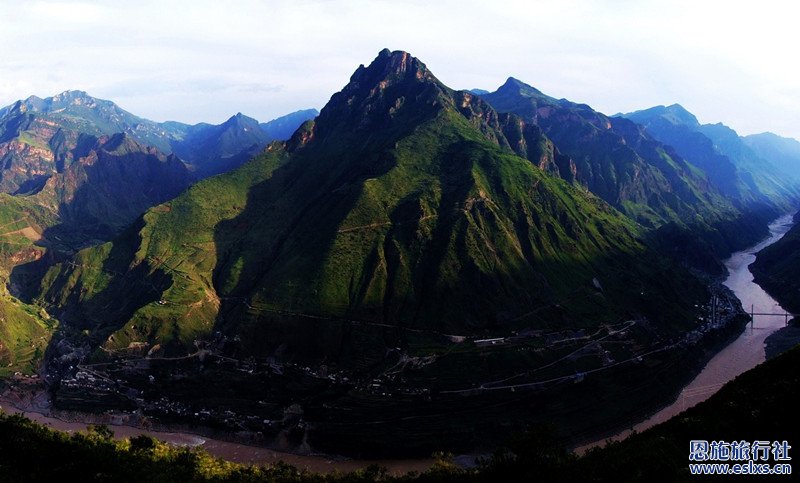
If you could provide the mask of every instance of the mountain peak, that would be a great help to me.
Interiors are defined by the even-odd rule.
[[[230,117],[222,126],[228,127],[241,126],[258,126],[258,122],[257,120],[245,115],[240,112],[236,112],[238,113]]]
[[[66,90],[50,98],[44,100],[44,101],[54,105],[72,104],[79,105],[85,105],[92,107],[97,104],[98,99],[91,96],[86,92],[81,90]]]
[[[389,85],[404,80],[422,80],[432,78],[431,73],[423,63],[405,51],[390,51],[384,48],[368,67],[359,66],[351,78],[349,85],[366,86],[379,86],[382,90]]]
[[[699,125],[699,121],[697,120],[696,116],[679,104],[676,103],[666,107],[665,110],[673,119],[685,124],[693,126]]]
[[[661,105],[622,115],[627,118],[637,123],[645,124],[656,118],[660,118],[676,125],[684,125],[693,128],[697,128],[701,125],[694,115],[679,104],[676,103],[669,106],[665,106]]]
[[[53,97],[56,98],[83,98],[90,97],[86,91],[80,90],[66,90]]]
[[[125,133],[119,132],[99,141],[99,147],[103,150],[109,153],[120,154],[125,154],[138,151],[145,151],[145,148],[133,138]]]
[[[314,128],[315,136],[339,129],[345,120],[354,129],[366,129],[370,126],[391,122],[400,113],[428,112],[440,105],[435,98],[450,89],[440,83],[422,62],[406,52],[383,49],[367,67],[360,65],[351,77],[349,82],[341,91],[334,94],[320,113]],[[421,110],[409,109],[410,104],[423,104],[428,106]]]
[[[513,77],[509,77],[504,84],[498,88],[496,92],[505,95],[514,95],[526,97],[548,97],[537,89]]]

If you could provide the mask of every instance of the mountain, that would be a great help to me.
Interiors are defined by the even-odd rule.
[[[498,111],[516,114],[526,122],[538,126],[564,156],[558,164],[558,175],[568,181],[583,186],[647,228],[658,229],[655,236],[666,251],[675,248],[675,254],[683,258],[690,253],[693,258],[690,262],[706,270],[721,271],[719,259],[757,240],[766,232],[766,223],[774,213],[744,213],[735,207],[701,169],[680,156],[674,148],[656,140],[642,127],[627,119],[607,116],[592,109],[588,105],[574,103],[564,99],[557,100],[514,78],[510,78],[498,90],[482,97]]]
[[[193,126],[185,126],[184,131],[179,139],[170,139],[171,150],[181,159],[191,165],[201,179],[205,177],[225,172],[237,167],[262,150],[271,139],[267,133],[263,131],[255,119],[237,113],[221,125],[200,124]]]
[[[473,334],[523,314],[528,307],[546,304],[579,290],[593,290],[592,277],[619,279],[612,266],[615,253],[647,265],[636,227],[600,200],[552,177],[500,147],[508,144],[491,108],[477,97],[445,88],[420,62],[405,53],[384,51],[368,68],[359,68],[343,91],[333,96],[314,123],[303,127],[285,145],[272,143],[268,153],[237,171],[195,186],[177,199],[149,211],[126,238],[79,253],[80,267],[61,266],[50,275],[44,298],[50,303],[66,299],[81,275],[88,276],[91,265],[113,257],[146,276],[172,279],[170,289],[160,295],[167,305],[148,304],[116,321],[122,327],[134,319],[137,331],[116,333],[110,348],[136,340],[165,344],[163,321],[173,320],[176,334],[188,325],[210,329],[215,324],[237,331],[259,329],[244,338],[254,351],[275,350],[274,343],[259,339],[270,333],[266,313],[274,309],[329,316],[362,318],[382,323]],[[81,319],[92,320],[102,316],[85,312],[91,298],[120,295],[89,291],[82,294]],[[196,308],[181,316],[175,312],[186,305]],[[167,268],[181,266],[181,281]],[[543,155],[553,160],[552,150]]]
[[[781,171],[795,178],[800,178],[800,142],[792,138],[782,137],[772,133],[766,132],[765,133],[750,135],[743,138],[745,144],[757,155],[763,159],[767,159]]]
[[[58,175],[50,177],[40,191],[27,198],[39,206],[50,208],[58,213],[60,225],[67,231],[78,231],[82,236],[103,239],[114,235],[129,224],[148,208],[176,196],[191,184],[192,178],[185,164],[174,155],[165,155],[156,149],[144,146],[126,134],[118,133],[111,136],[102,136],[90,147],[86,153],[68,166]]]
[[[305,110],[299,110],[264,123],[259,124],[261,128],[266,134],[268,140],[279,140],[281,141],[288,140],[298,127],[307,121],[314,119],[320,113],[315,109],[307,109]]]
[[[166,155],[175,154],[190,166],[196,177],[201,178],[233,169],[264,148],[270,140],[288,138],[287,130],[292,131],[314,114],[315,110],[299,111],[273,121],[266,132],[255,120],[239,113],[220,125],[203,123],[191,125],[173,121],[158,123],[133,115],[110,101],[95,98],[82,91],[66,91],[55,96],[43,99],[33,96],[0,110],[0,159],[4,166],[0,173],[0,191],[11,193],[29,193],[40,189],[47,177],[55,172],[60,172],[75,156],[71,150],[87,149],[78,146],[81,142],[91,145],[94,138],[122,133],[144,146],[153,147]]]
[[[797,185],[798,181],[789,174],[778,169],[770,160],[759,157],[734,130],[721,123],[701,125],[700,131],[713,141],[715,148],[721,153],[729,157],[737,166],[740,170],[751,175],[755,185],[763,192],[774,199],[788,199],[788,205],[787,210],[795,207],[798,199]]]
[[[176,122],[156,123],[131,114],[110,101],[94,98],[82,91],[68,91],[45,99],[32,96],[0,110],[0,192],[26,197],[27,201],[50,211],[48,222],[36,231],[41,233],[59,223],[63,233],[74,231],[72,246],[82,246],[94,238],[106,239],[131,222],[148,207],[173,197],[197,179],[227,171],[240,165],[264,148],[273,135],[264,131],[257,121],[239,113],[221,125],[199,124],[192,126]],[[275,121],[273,132],[298,126],[315,111],[300,111]]]
[[[594,428],[652,403],[650,394],[669,390],[703,354],[700,334],[688,343],[694,351],[671,351],[692,330],[710,293],[698,279],[645,244],[641,228],[597,196],[554,175],[562,156],[541,129],[512,114],[500,114],[476,94],[448,89],[419,60],[404,52],[383,50],[369,66],[360,66],[314,121],[305,123],[287,142],[272,142],[264,153],[231,172],[203,180],[170,201],[152,208],[111,242],[79,251],[73,259],[54,265],[43,278],[37,302],[59,318],[63,328],[47,366],[63,381],[74,377],[74,353],[89,354],[88,362],[154,357],[152,385],[142,373],[108,367],[110,380],[125,379],[145,400],[167,398],[195,413],[205,407],[224,407],[237,414],[257,414],[256,430],[276,434],[263,420],[291,421],[283,410],[293,404],[302,406],[304,424],[286,430],[305,432],[314,447],[376,453],[401,446],[405,452],[429,452],[432,445],[473,446],[482,438],[498,438],[521,421],[552,419],[572,433]],[[544,378],[571,382],[518,398],[504,384],[538,387]],[[55,384],[58,404],[91,404],[70,385]],[[587,385],[571,384],[576,373],[598,368],[602,375]],[[633,360],[646,352],[646,364],[615,365],[609,360]],[[586,405],[600,394],[620,404]],[[504,405],[504,412],[486,412],[487,405]],[[595,346],[582,354],[574,344]]]
[[[138,120],[112,103],[93,99],[80,92],[69,92],[49,99],[30,98],[9,108],[0,120],[0,153],[3,163],[0,173],[0,191],[13,195],[29,207],[33,205],[50,213],[40,232],[59,223],[64,228],[81,233],[80,237],[111,236],[120,228],[129,224],[147,208],[175,196],[190,184],[191,177],[185,165],[174,156],[166,156],[156,148],[143,145],[129,131],[153,134],[153,129],[134,128],[130,123]],[[114,134],[106,133],[117,129],[122,130]],[[144,122],[137,126],[151,126]]]
[[[782,212],[792,209],[800,198],[799,183],[771,161],[769,157],[761,156],[748,147],[744,139],[723,123],[700,125],[695,116],[676,104],[668,107],[659,106],[622,115],[626,118],[644,126],[650,134],[660,141],[673,146],[683,157],[702,168],[716,185],[744,211],[755,204],[769,204]]]
[[[620,115],[645,127],[648,133],[660,142],[674,147],[681,156],[700,168],[706,173],[710,181],[716,185],[724,195],[735,201],[739,207],[755,201],[762,194],[753,186],[748,187],[741,179],[737,168],[729,158],[717,152],[711,140],[699,131],[700,125],[695,116],[678,104],[667,106],[658,106],[648,109]]]
[[[750,266],[755,281],[778,300],[787,310],[793,313],[800,313],[800,223],[791,229],[778,241],[757,253],[755,262]],[[795,222],[799,221],[796,215]]]
[[[120,132],[130,135],[144,144],[155,147],[163,152],[169,152],[169,145],[165,138],[167,134],[161,125],[134,115],[122,109],[111,101],[99,99],[89,96],[85,91],[71,90],[43,99],[35,96],[19,101],[0,112],[0,119],[15,112],[24,113],[34,117],[41,116],[49,122],[59,124],[51,127],[60,127],[95,136],[108,135]],[[6,134],[0,135],[0,140],[5,141]]]
[[[238,114],[219,126],[204,124],[193,126],[172,122],[159,124],[131,114],[110,101],[94,98],[81,91],[68,91],[45,99],[32,96],[0,110],[0,279],[4,292],[0,296],[3,312],[0,328],[0,363],[14,373],[18,368],[28,373],[35,368],[56,325],[54,320],[41,318],[39,308],[27,305],[12,295],[28,300],[48,266],[83,247],[111,239],[149,208],[174,197],[198,179],[232,169],[262,150],[271,138],[254,119]],[[295,117],[283,120],[280,124],[285,127],[302,121]],[[6,283],[11,293],[5,291]]]

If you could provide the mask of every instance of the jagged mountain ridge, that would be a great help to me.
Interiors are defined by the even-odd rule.
[[[131,114],[110,101],[95,98],[82,91],[67,91],[44,99],[33,96],[0,110],[0,155],[6,167],[0,172],[0,190],[11,193],[24,193],[38,190],[47,176],[60,171],[76,157],[72,150],[81,151],[81,136],[97,137],[124,133],[144,146],[151,146],[166,154],[176,154],[192,168],[200,178],[226,171],[241,164],[265,146],[269,141],[288,137],[277,138],[274,132],[266,132],[258,122],[239,113],[220,125],[203,123],[192,125],[172,121],[157,123]],[[270,121],[284,127],[277,134],[284,134],[288,126],[294,124],[294,129],[317,112],[307,109]],[[28,154],[27,160],[18,159],[15,153]],[[18,173],[8,173],[15,166],[19,166]]]
[[[699,212],[706,220],[712,221],[718,217],[716,206],[731,213],[730,207],[697,169],[680,158],[670,146],[663,145],[650,138],[633,124],[623,120],[608,117],[584,104],[577,104],[563,99],[557,100],[514,78],[509,78],[498,90],[482,97],[500,112],[513,112],[529,122],[540,126],[544,132],[569,159],[570,165],[559,166],[559,173],[562,178],[583,184],[591,191],[646,226],[655,227],[668,221],[683,222]]]

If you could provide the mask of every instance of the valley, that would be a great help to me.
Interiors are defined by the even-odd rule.
[[[20,101],[0,111],[1,194],[0,237],[3,324],[0,331],[0,360],[13,387],[30,387],[51,401],[38,408],[44,413],[148,427],[179,428],[201,435],[306,455],[317,452],[361,459],[426,458],[436,451],[488,454],[524,428],[546,424],[562,445],[578,446],[635,425],[674,398],[721,349],[740,336],[750,318],[725,275],[739,272],[724,260],[770,234],[770,221],[800,204],[800,185],[783,158],[777,166],[762,158],[770,149],[749,142],[724,125],[702,125],[679,105],[608,117],[584,104],[553,98],[512,77],[494,92],[452,90],[409,52],[383,50],[369,65],[362,65],[320,111],[301,111],[265,124],[238,113],[221,125],[150,122],[80,91]],[[738,375],[732,372],[714,380],[715,387]]]

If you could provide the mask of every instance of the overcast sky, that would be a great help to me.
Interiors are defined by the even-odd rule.
[[[220,122],[239,111],[264,121],[298,109],[323,106],[333,93],[345,85],[357,65],[370,63],[381,49],[405,50],[422,60],[442,82],[454,88],[497,88],[511,75],[555,97],[586,103],[607,114],[679,102],[705,123],[724,122],[743,134],[768,131],[800,139],[800,89],[797,48],[800,44],[799,8],[791,2],[763,0],[758,2],[609,0],[603,1],[380,1],[141,1],[132,2],[4,1],[0,4],[0,105],[34,94],[44,98],[68,89],[82,89],[97,97],[110,99],[135,114],[159,121]]]

